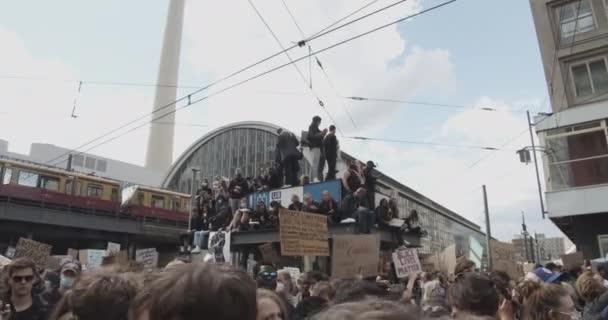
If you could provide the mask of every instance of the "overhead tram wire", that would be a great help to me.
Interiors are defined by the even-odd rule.
[[[336,31],[370,16],[386,10],[408,0],[401,0],[381,8],[363,16],[333,28],[325,27],[323,32],[318,32],[314,35],[295,44],[283,51],[278,52],[267,57],[259,61],[242,68],[230,74],[208,84],[191,93],[180,98],[170,103],[154,109],[151,113],[146,114],[119,127],[109,131],[96,138],[90,140],[82,145],[46,162],[48,163],[54,161],[60,158],[68,156],[73,152],[119,131],[157,112],[187,99],[190,100],[191,96],[229,79],[252,68],[278,56],[288,51],[298,47],[303,43],[309,42]],[[324,50],[330,49],[334,47],[376,31],[411,18],[424,13],[438,8],[458,0],[452,0],[442,4],[417,13],[383,26],[364,34],[358,36],[349,40],[344,41],[333,46],[328,47]]]
[[[380,0],[373,0],[349,14],[329,25],[323,29],[312,35],[312,37],[313,37],[336,25],[341,22],[347,19],[365,9],[370,6],[379,1]]]
[[[346,137],[346,138],[355,140],[372,141],[386,142],[397,143],[411,144],[420,145],[425,145],[442,147],[459,148],[471,149],[486,150],[495,151],[499,149],[492,147],[485,146],[463,145],[451,144],[432,142],[417,141],[413,141],[393,139],[376,138],[368,137]]]
[[[311,56],[327,51],[344,44],[363,37],[390,26],[396,24],[441,8],[459,0],[450,0],[434,6],[391,22],[372,29],[357,35],[353,36],[301,57],[293,61],[293,63],[301,61]],[[222,89],[216,92],[195,100],[188,99],[187,104],[158,117],[124,133],[94,147],[95,148],[106,143],[140,128],[152,122],[197,103],[232,89],[243,84],[290,65],[293,64],[289,62],[270,69]],[[191,94],[181,99],[175,100],[172,104],[182,101],[191,96]],[[74,149],[65,154],[68,155],[76,150]],[[108,135],[106,135],[94,140],[96,141]]]
[[[59,79],[43,78],[24,76],[12,75],[0,75],[0,80],[4,79],[27,80],[37,81],[54,82],[81,83],[84,85],[106,86],[141,87],[163,87],[170,88],[193,89],[200,89],[201,87],[185,85],[176,85],[156,84],[144,83],[122,82],[111,81],[89,80],[63,79]]]
[[[333,117],[329,111],[325,106],[324,102],[320,99],[318,94],[316,92],[312,87],[312,83],[306,80],[306,78],[302,72],[294,61],[289,53],[285,49],[283,45],[268,23],[263,17],[252,1],[253,0],[247,0],[256,13],[262,22],[280,47],[284,52],[287,57],[309,89],[313,94],[317,100],[319,105],[325,112],[331,120],[331,121],[335,123],[335,121]],[[341,135],[344,136],[344,134],[340,128],[337,128]],[[309,60],[311,56],[312,56],[309,50]]]
[[[341,97],[326,71],[323,66],[316,54],[314,57],[316,61],[316,63],[322,71],[327,81],[334,93],[334,94],[339,101],[344,111],[347,115],[353,126],[356,130],[360,130],[359,129],[352,116],[340,98]],[[299,25],[293,13],[290,9],[285,0],[281,0],[292,21],[298,30],[302,38],[306,38],[302,28]],[[363,7],[363,9],[372,4],[378,0],[376,0]],[[309,61],[309,69],[311,72],[310,59]],[[338,128],[343,137],[344,136],[341,130]],[[359,12],[362,9],[358,9],[355,13]],[[308,45],[310,51],[312,46]],[[331,120],[337,125],[333,119]],[[312,82],[311,85],[312,88]]]
[[[526,112],[526,110],[518,109],[511,110],[507,109],[500,109],[489,107],[485,107],[477,108],[473,106],[439,103],[416,101],[412,101],[392,99],[374,98],[369,97],[353,96],[346,96],[342,99],[347,99],[357,101],[385,102],[386,103],[408,104],[425,106],[432,107],[437,107],[459,109],[479,110],[486,111],[497,111],[512,112],[521,113]]]

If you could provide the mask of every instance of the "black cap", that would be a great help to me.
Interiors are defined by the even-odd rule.
[[[377,167],[375,163],[372,161],[367,161],[366,166],[369,167],[375,168]]]

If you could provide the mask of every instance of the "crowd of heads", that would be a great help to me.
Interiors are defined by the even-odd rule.
[[[95,320],[99,319],[136,320],[167,320],[212,319],[216,320],[361,319],[517,319],[543,320],[605,319],[608,312],[608,291],[602,274],[583,268],[573,273],[560,271],[559,265],[552,272],[547,266],[537,268],[524,277],[513,279],[504,271],[480,272],[471,261],[460,261],[454,273],[446,274],[437,271],[411,274],[407,278],[395,281],[384,281],[381,277],[334,279],[319,271],[304,272],[295,278],[288,271],[278,270],[272,263],[260,262],[253,269],[251,274],[228,265],[205,263],[192,263],[176,260],[159,271],[143,271],[132,266],[107,265],[94,271],[82,271],[78,263],[66,262],[57,270],[41,270],[28,258],[19,258],[3,268],[2,275],[0,319],[62,319]],[[551,272],[551,277],[543,279],[537,275]]]

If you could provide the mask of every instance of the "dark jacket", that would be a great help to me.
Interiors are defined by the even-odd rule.
[[[230,194],[230,198],[233,199],[239,199],[243,197],[247,194],[249,190],[249,186],[246,180],[246,179],[242,178],[235,178],[230,181],[229,187],[228,189]],[[235,189],[238,185],[241,189],[240,193],[235,192]]]
[[[276,150],[277,154],[277,160],[280,159],[281,164],[285,159],[292,158],[297,158],[299,155],[299,150],[296,148],[299,146],[299,142],[293,133],[287,131],[283,131],[279,136]]]
[[[191,220],[190,219],[191,230],[201,231],[205,228],[204,227],[206,220],[202,214],[193,214]]]
[[[303,209],[303,203],[299,202],[296,204],[293,203],[288,206],[289,211],[290,210],[297,211],[302,211]]]
[[[603,310],[608,306],[608,290],[601,295],[601,296],[594,300],[586,302],[584,307],[582,316],[582,320],[592,320],[601,319],[600,315]]]
[[[14,308],[12,303],[8,302],[11,306],[10,305],[11,312],[11,316],[7,319],[12,320],[46,320],[49,312],[49,309],[45,302],[38,296],[34,295],[33,299],[32,304],[29,308],[20,312],[16,312]]]
[[[389,207],[378,206],[376,209],[377,218],[379,223],[386,225],[394,218],[391,211]]]
[[[321,213],[327,215],[331,215],[336,213],[339,209],[337,204],[335,200],[331,199],[329,201],[325,202],[321,201],[319,204],[319,213]]]
[[[303,208],[302,211],[310,213],[320,213],[319,210],[319,204],[313,201],[310,207],[305,204],[303,204]]]
[[[355,212],[357,208],[357,200],[353,193],[349,194],[343,199],[342,204],[342,212],[345,217],[352,217]]]
[[[338,142],[335,134],[331,133],[328,133],[323,140],[322,145],[323,149],[323,153],[326,159],[337,159],[338,147]]]
[[[319,129],[318,124],[316,124],[314,122],[309,126],[307,139],[309,143],[309,146],[311,149],[316,148],[321,148],[323,140],[323,132]]]
[[[327,307],[328,307],[328,303],[324,298],[313,296],[309,296],[311,297],[306,297],[301,301],[298,304],[295,309],[294,320],[301,320],[308,319],[314,315],[318,313]]]

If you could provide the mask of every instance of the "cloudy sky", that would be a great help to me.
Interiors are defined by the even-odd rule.
[[[312,91],[291,65],[178,112],[174,158],[208,130],[236,121],[255,120],[272,122],[299,131],[307,127],[313,115],[321,115],[326,126],[332,117],[345,136],[339,137],[344,150],[360,158],[376,160],[380,170],[482,226],[483,220],[482,184],[487,184],[494,235],[506,241],[520,231],[520,214],[525,210],[531,231],[562,235],[548,220],[541,220],[533,166],[520,164],[514,151],[530,144],[524,110],[549,111],[535,32],[527,1],[459,0],[452,4],[319,54],[325,73],[306,58],[298,64],[307,80],[312,79]],[[0,3],[0,98],[0,138],[10,141],[10,151],[28,153],[31,142],[43,142],[73,148],[152,110],[153,86],[113,85],[107,83],[155,84],[168,0],[44,1],[21,0]],[[246,0],[228,1],[187,0],[178,95],[184,95],[208,83],[280,50],[279,46]],[[372,0],[285,0],[305,36],[309,36]],[[312,50],[318,50],[391,21],[442,3],[438,0],[410,0],[384,12],[310,42]],[[143,165],[148,127],[141,128],[89,152]],[[252,0],[285,47],[303,39],[280,0]],[[192,98],[199,98],[288,61],[284,54]],[[354,136],[421,142],[502,148],[497,152],[483,150],[348,139]],[[395,103],[350,101],[342,96],[358,96],[465,106],[469,109]],[[379,0],[358,15],[363,15],[393,2]],[[308,48],[297,48],[289,52],[296,58],[308,53]],[[77,119],[70,118],[75,98]],[[326,110],[319,107],[316,96],[324,102]],[[498,111],[478,110],[490,107]],[[84,82],[78,95],[79,81]]]

